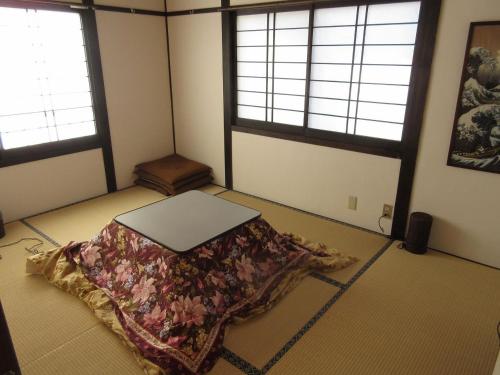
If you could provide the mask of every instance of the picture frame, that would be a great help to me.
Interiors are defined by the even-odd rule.
[[[451,166],[495,173],[500,173],[500,21],[490,21],[486,22],[472,22],[470,26],[462,74],[448,156],[447,165]]]

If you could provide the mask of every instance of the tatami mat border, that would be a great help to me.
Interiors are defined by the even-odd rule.
[[[308,275],[319,280],[325,282],[334,286],[340,289],[348,288],[347,287],[347,285],[332,278],[317,272],[312,272]]]
[[[224,191],[214,194],[215,195],[217,195],[225,191],[228,191],[228,189],[224,186],[216,184],[212,182],[212,183],[209,184],[212,185],[225,189]]]
[[[58,242],[54,240],[50,237],[35,227],[29,223],[24,220],[26,219],[21,219],[20,222],[32,230],[51,243],[55,246],[61,246]]]
[[[233,352],[225,347],[222,347],[221,352],[221,358],[225,359],[228,362],[248,375],[261,375],[263,371],[254,366],[250,363],[237,355]]]
[[[254,195],[236,190],[228,190],[215,194],[216,195],[222,194],[228,192],[234,192],[248,196],[254,198],[259,199],[272,204],[290,209],[325,220],[350,227],[355,229],[377,235],[389,239],[390,237],[382,233],[377,232],[369,229],[357,226],[353,224],[348,223],[328,217],[297,208],[291,206]]]
[[[302,327],[273,357],[262,369],[263,374],[269,371],[300,339],[333,305],[349,288],[363,273],[367,271],[386,250],[391,246],[394,241],[390,239],[360,270],[352,277],[344,288],[340,288],[338,292]]]
[[[346,287],[347,288],[348,288],[368,270],[375,262],[395,241],[391,239],[385,244],[382,247],[359,271],[347,282]]]
[[[258,369],[236,354],[224,348],[225,353],[223,358],[248,375],[262,375],[268,372],[316,323],[351,286],[362,276],[393,243],[393,240],[389,240],[346,284],[340,283],[326,276],[316,273],[310,274],[314,277],[320,280],[339,287],[339,291],[296,333],[271,359],[261,370]],[[338,286],[333,283],[340,284]]]

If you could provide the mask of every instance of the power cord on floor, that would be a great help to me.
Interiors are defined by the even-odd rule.
[[[499,347],[500,345],[500,320],[497,325],[497,333],[499,341]]]
[[[383,234],[384,233],[385,233],[384,229],[381,224],[381,219],[385,217],[385,215],[383,215],[379,217],[378,222],[379,227]]]
[[[4,245],[0,245],[0,248],[4,248],[16,245],[24,241],[36,241],[37,243],[30,247],[24,247],[24,249],[28,252],[33,255],[38,254],[39,252],[40,247],[44,244],[44,242],[38,238],[22,238],[18,240]],[[2,259],[1,253],[0,255],[0,259]]]

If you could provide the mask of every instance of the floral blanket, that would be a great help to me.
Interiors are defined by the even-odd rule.
[[[257,219],[217,239],[186,254],[174,253],[116,222],[109,223],[96,238],[84,243],[72,243],[62,248],[31,257],[28,262],[27,272],[44,274],[53,284],[66,290],[87,302],[99,318],[109,325],[130,347],[148,373],[204,373],[210,370],[217,359],[222,344],[225,325],[232,321],[246,318],[268,309],[312,269],[340,269],[352,263],[356,260],[327,249],[323,245],[309,244],[296,236],[277,233],[264,219]]]

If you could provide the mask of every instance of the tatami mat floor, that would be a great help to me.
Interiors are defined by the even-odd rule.
[[[222,356],[210,374],[228,375],[248,373],[301,374],[491,374],[498,351],[496,325],[500,317],[500,271],[432,251],[423,256],[416,256],[400,250],[384,236],[311,215],[260,199],[211,185],[203,190],[225,199],[255,208],[278,230],[293,232],[358,257],[360,261],[347,269],[329,274],[310,275],[270,311],[247,322],[230,327],[227,332]],[[39,277],[27,276],[23,271],[27,250],[37,240],[30,240],[0,250],[0,294],[23,374],[138,374],[143,373],[132,356],[113,333],[103,326],[83,303],[48,284]],[[92,236],[117,214],[166,198],[158,193],[135,187],[6,225],[7,236],[0,240],[0,245],[28,237],[43,240],[43,248],[53,247],[52,242],[64,244],[72,240],[85,240]]]

